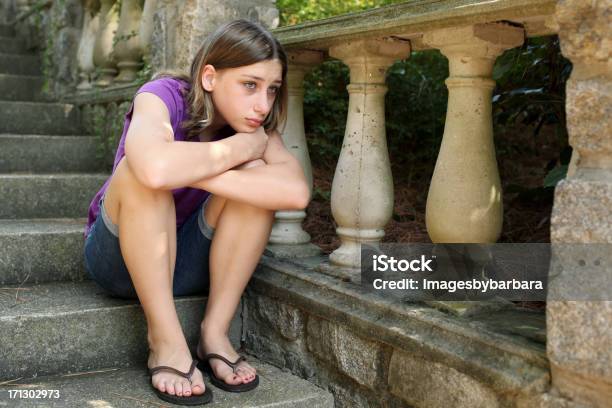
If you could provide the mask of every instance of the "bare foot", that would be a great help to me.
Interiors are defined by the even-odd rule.
[[[169,371],[162,371],[155,373],[152,377],[152,383],[154,387],[167,394],[188,397],[192,395],[201,395],[206,391],[202,374],[196,367],[191,378],[191,385],[188,379],[180,376]],[[148,365],[149,369],[159,366],[168,366],[176,369],[182,372],[188,372],[193,361],[188,349],[184,347],[173,347],[166,346],[155,349],[151,348],[148,360]]]
[[[219,354],[232,362],[236,361],[240,355],[234,349],[226,334],[212,333],[205,333],[202,329],[200,340],[197,347],[197,353],[199,360],[204,361],[205,354],[212,353]],[[256,376],[256,369],[245,361],[241,361],[236,368],[235,374],[231,367],[221,360],[213,358],[208,361],[216,377],[228,384],[236,385],[237,384],[248,383],[254,380]]]

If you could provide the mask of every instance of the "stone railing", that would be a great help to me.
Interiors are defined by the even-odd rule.
[[[546,23],[552,21],[556,2],[549,0],[525,0],[521,1],[429,1],[409,2],[369,11],[273,30],[291,56],[291,70],[298,73],[289,78],[292,94],[291,126],[283,134],[297,152],[304,148],[300,94],[303,72],[314,65],[326,55],[342,60],[350,68],[349,105],[345,135],[332,186],[331,205],[341,246],[330,255],[330,263],[344,267],[357,267],[360,261],[360,244],[379,242],[393,211],[393,186],[385,133],[385,72],[396,60],[408,58],[412,50],[439,49],[449,60],[449,77],[446,81],[449,92],[447,116],[443,140],[429,189],[426,218],[428,232],[433,242],[467,242],[480,243],[495,242],[500,235],[502,226],[501,186],[493,144],[491,94],[495,84],[492,78],[492,70],[497,56],[507,49],[522,45],[525,37],[553,34],[555,30]],[[296,211],[292,216],[284,212],[276,227],[285,234],[273,235],[273,243],[305,242],[306,236],[297,226],[304,215]],[[290,222],[293,228],[281,228]],[[306,151],[297,156],[307,157]]]

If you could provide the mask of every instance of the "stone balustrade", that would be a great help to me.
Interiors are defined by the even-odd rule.
[[[448,243],[457,242],[491,243],[497,240],[501,232],[503,215],[501,198],[502,194],[493,141],[491,92],[495,85],[492,76],[494,61],[504,50],[522,45],[525,37],[555,34],[546,24],[553,16],[556,1],[500,1],[496,2],[454,1],[427,1],[416,4],[410,2],[274,30],[275,34],[289,51],[316,50],[343,61],[350,68],[349,106],[344,139],[333,182],[331,206],[341,244],[329,257],[332,267],[353,268],[356,275],[359,270],[361,244],[380,242],[393,210],[393,186],[386,141],[384,121],[384,102],[386,68],[397,60],[408,58],[412,50],[439,49],[449,60],[450,75],[446,82],[449,92],[447,116],[442,143],[428,194],[426,221],[431,241]],[[292,140],[302,137],[303,129],[297,130],[294,123],[283,135]],[[287,244],[301,242],[296,236],[273,241]],[[293,98],[292,103],[302,103]]]

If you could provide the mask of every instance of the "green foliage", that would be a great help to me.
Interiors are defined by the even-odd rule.
[[[509,50],[500,57],[496,63],[492,77],[498,82],[493,99],[494,104],[493,116],[496,133],[504,133],[504,129],[511,128],[517,124],[523,124],[533,129],[533,138],[537,140],[543,127],[554,127],[560,148],[558,158],[545,166],[549,172],[544,181],[544,186],[553,187],[557,182],[565,177],[572,151],[568,143],[565,108],[565,83],[571,71],[571,63],[561,55],[558,36],[529,38],[522,47]]]
[[[348,67],[336,60],[331,60],[323,63],[306,76],[304,84],[305,91],[304,104],[305,130],[307,134],[316,136],[308,138],[310,152],[312,152],[313,159],[322,162],[338,156],[344,133],[348,104],[348,94],[346,87],[349,81]]]
[[[317,20],[351,12],[360,11],[390,4],[403,2],[406,0],[277,0],[277,6],[280,11],[280,25],[282,26],[298,24],[306,21]]]
[[[388,92],[386,96],[386,126],[389,152],[392,162],[399,167],[405,170],[403,175],[408,181],[412,180],[415,173],[424,173],[417,168],[424,166],[428,178],[433,169],[433,165],[437,156],[443,132],[447,101],[447,91],[444,81],[448,74],[448,62],[437,50],[429,50],[428,51],[414,52],[409,59],[397,62],[389,68],[387,78]]]

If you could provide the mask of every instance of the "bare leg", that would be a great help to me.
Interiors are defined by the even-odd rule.
[[[146,317],[148,328],[148,340],[150,351],[148,362],[149,368],[161,365],[169,366],[184,372],[189,370],[192,359],[176,311],[172,291],[173,274],[176,256],[176,223],[174,201],[171,191],[150,189],[139,182],[133,174],[124,156],[116,169],[105,196],[104,207],[112,221],[119,226],[119,234],[121,251]],[[189,380],[172,373],[162,372],[153,375],[152,384],[161,391],[173,395],[185,396],[204,393],[204,384],[201,372],[196,369],[190,386]]]
[[[204,319],[201,325],[201,335],[198,351],[200,357],[212,352],[219,354],[233,361],[238,357],[228,338],[230,322],[234,315],[242,294],[267,244],[274,217],[274,211],[260,208],[215,196],[214,195],[206,209],[206,220],[215,230],[210,251],[210,291]],[[213,358],[210,363],[217,376],[229,384],[238,384],[252,381],[255,377],[255,369],[246,362],[240,364],[236,375],[231,368],[221,361]]]

